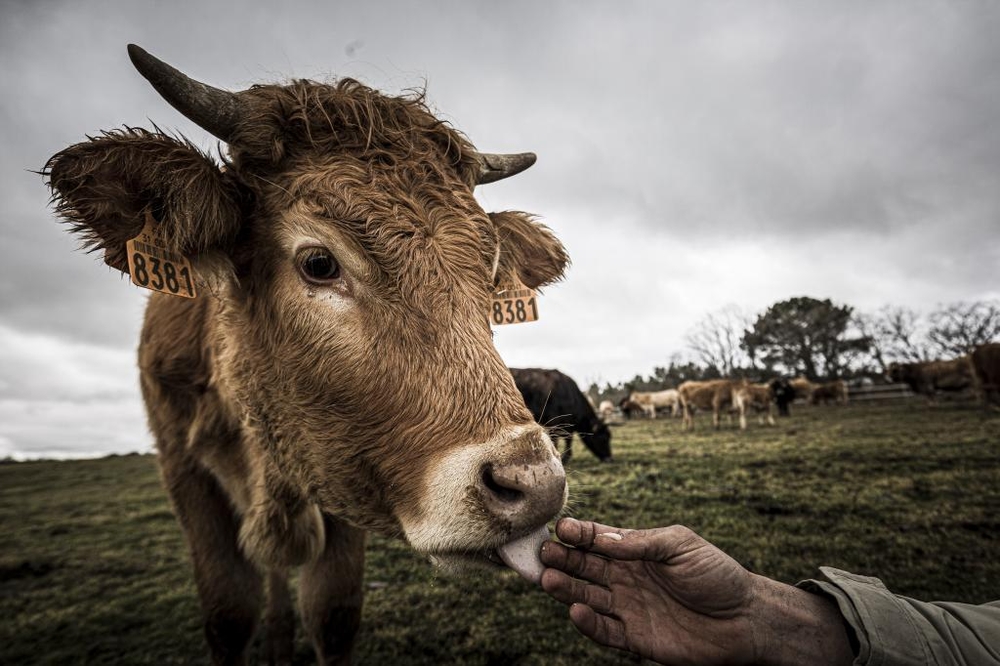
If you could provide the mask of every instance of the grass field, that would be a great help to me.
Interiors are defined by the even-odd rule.
[[[572,514],[632,528],[684,523],[724,548],[750,569],[789,582],[814,576],[820,563],[881,577],[893,591],[919,598],[981,602],[1000,597],[1000,414],[953,402],[931,410],[913,400],[906,403],[799,409],[773,429],[752,424],[748,432],[710,430],[703,417],[694,433],[682,433],[678,421],[638,421],[614,430],[614,463],[601,465],[578,444],[569,468]],[[160,486],[152,455],[74,461],[0,464],[0,664],[53,663],[206,663],[195,593],[185,548]],[[634,664],[628,656],[592,645],[572,628],[561,605],[512,575],[477,574],[460,580],[443,577],[400,543],[375,537],[370,540],[366,573],[367,596],[356,662],[363,664]],[[295,661],[311,664],[312,652],[300,638]]]

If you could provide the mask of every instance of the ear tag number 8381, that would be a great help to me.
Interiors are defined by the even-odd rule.
[[[490,318],[493,325],[501,325],[530,322],[538,320],[537,297],[535,290],[531,289],[520,283],[501,285],[494,293],[492,298]]]
[[[138,286],[160,292],[188,298],[196,298],[196,292],[193,268],[187,258],[163,247],[163,243],[156,233],[155,222],[151,212],[147,210],[145,224],[138,236],[126,242],[126,250],[131,281]]]

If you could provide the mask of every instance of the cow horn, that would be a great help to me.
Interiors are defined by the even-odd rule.
[[[194,80],[150,54],[137,45],[129,44],[127,48],[130,59],[136,68],[152,85],[161,96],[176,109],[189,119],[218,138],[229,142],[240,120],[244,115],[244,105],[236,93],[215,88]]]
[[[534,153],[507,154],[498,154],[480,153],[480,171],[477,180],[477,184],[484,184],[494,182],[517,174],[525,170],[534,164],[537,158]]]

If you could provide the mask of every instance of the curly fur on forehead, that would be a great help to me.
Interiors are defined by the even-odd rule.
[[[277,187],[269,192],[269,204],[281,209],[295,210],[336,227],[353,239],[384,277],[381,282],[411,295],[422,288],[456,290],[481,297],[489,290],[492,263],[499,238],[492,221],[473,198],[472,192],[451,175],[429,173],[430,165],[389,167],[375,166],[353,159],[308,160],[297,168],[281,176]]]
[[[237,127],[231,143],[234,167],[269,170],[283,168],[289,159],[297,159],[308,153],[352,155],[371,162],[389,165],[431,163],[452,168],[469,187],[474,185],[478,167],[476,151],[466,137],[443,121],[437,119],[427,106],[422,91],[406,96],[388,96],[347,77],[332,85],[299,79],[285,86],[271,85],[255,86],[241,94],[254,111]]]

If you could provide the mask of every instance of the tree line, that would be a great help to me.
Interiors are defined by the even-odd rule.
[[[631,390],[658,390],[674,387],[686,380],[700,380],[724,377],[744,377],[757,380],[778,376],[804,376],[814,381],[884,375],[888,364],[895,362],[915,362],[960,356],[971,352],[974,347],[1000,338],[1000,300],[963,301],[942,305],[927,314],[903,306],[887,305],[874,312],[858,312],[852,306],[809,297],[795,297],[775,303],[762,312],[750,313],[733,304],[707,314],[687,331],[684,338],[688,354],[675,353],[667,366],[654,367],[650,376],[637,375],[631,380],[601,387],[593,383],[588,390],[593,397],[616,400]]]

